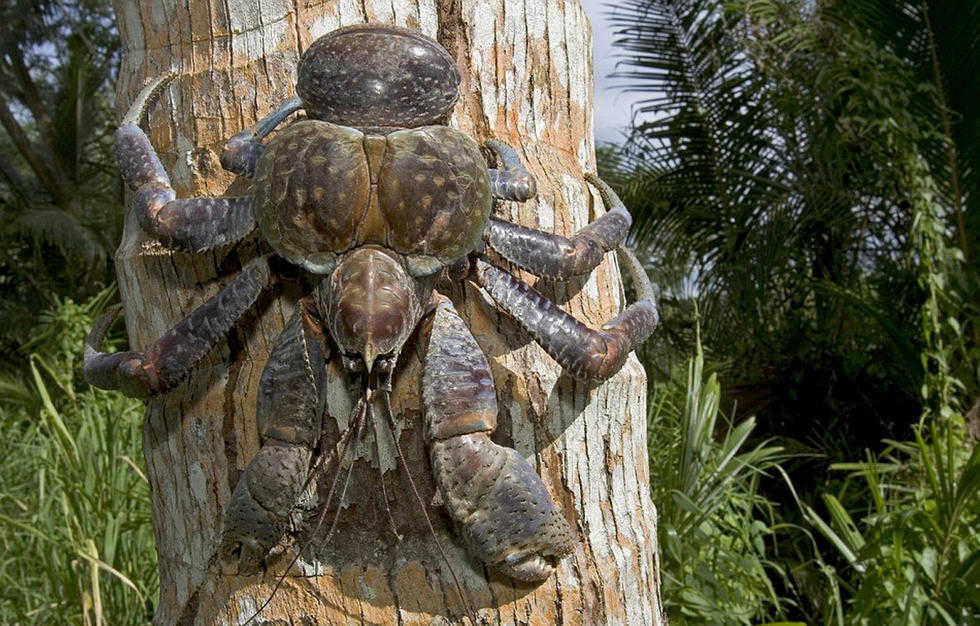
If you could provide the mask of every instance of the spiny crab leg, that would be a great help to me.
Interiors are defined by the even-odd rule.
[[[254,129],[248,129],[235,134],[225,142],[220,160],[223,168],[243,177],[253,177],[255,170],[256,164],[267,148],[260,142],[290,115],[303,108],[303,103],[299,98],[294,97],[285,101],[275,110],[258,122]]]
[[[489,168],[489,173],[492,193],[495,197],[506,200],[523,202],[536,196],[536,181],[520,160],[515,149],[509,145],[499,140],[489,140],[485,144],[502,164],[502,169]]]
[[[487,230],[486,239],[488,245],[509,261],[539,276],[561,279],[588,273],[598,265],[606,253],[616,248],[627,235],[632,221],[629,213],[617,195],[605,182],[588,173],[585,178],[598,188],[608,211],[569,238],[524,227],[504,221],[491,220]]]
[[[267,257],[259,257],[252,261],[219,292],[189,314],[149,347],[145,354],[133,351],[114,353],[102,353],[99,348],[119,309],[111,310],[94,326],[87,339],[84,351],[83,375],[91,385],[104,389],[118,389],[130,397],[145,397],[160,394],[172,388],[185,378],[193,366],[227,335],[228,331],[256,301],[260,293],[270,283],[270,271]]]
[[[574,541],[570,526],[556,507],[538,475],[515,450],[495,444],[488,436],[496,427],[497,404],[489,365],[474,338],[449,301],[444,298],[436,308],[426,353],[423,380],[423,399],[432,466],[439,493],[459,533],[473,554],[489,565],[516,579],[527,581],[541,581],[552,573],[557,562],[573,550]]]
[[[124,181],[134,192],[132,201],[141,226],[164,244],[182,250],[200,252],[240,240],[255,228],[251,197],[205,197],[177,199],[169,177],[147,136],[138,125],[149,99],[171,79],[173,75],[165,75],[145,88],[138,96],[115,134],[115,152]]]
[[[598,330],[592,329],[560,309],[534,289],[513,275],[482,260],[476,262],[475,281],[506,311],[564,368],[577,378],[605,380],[620,369],[630,352],[650,335],[658,323],[658,313],[645,275],[633,277],[642,299],[632,304],[618,316],[606,323]],[[627,267],[632,273],[635,268],[628,262]]]

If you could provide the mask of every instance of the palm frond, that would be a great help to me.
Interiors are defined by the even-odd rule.
[[[24,232],[36,242],[53,246],[70,262],[78,264],[77,271],[79,275],[88,270],[104,268],[108,256],[106,248],[94,233],[69,212],[56,208],[43,208],[29,211],[18,216],[16,223]]]

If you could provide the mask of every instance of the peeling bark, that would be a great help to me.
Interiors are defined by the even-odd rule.
[[[220,169],[218,157],[223,139],[250,125],[293,93],[297,57],[315,38],[342,25],[367,21],[399,24],[439,39],[457,61],[464,80],[452,124],[482,142],[492,137],[514,144],[538,181],[539,199],[525,204],[503,203],[496,216],[568,236],[602,211],[601,201],[581,177],[595,168],[592,129],[591,39],[588,22],[576,0],[341,0],[196,2],[116,0],[115,7],[125,51],[117,91],[120,112],[148,80],[172,69],[179,77],[166,88],[144,124],[181,196],[242,193],[248,185]],[[481,566],[457,544],[441,507],[426,505],[441,542],[481,623],[665,623],[659,597],[655,510],[650,500],[646,434],[646,376],[634,356],[610,382],[594,387],[571,379],[509,319],[496,310],[477,288],[447,290],[491,361],[501,412],[494,440],[512,446],[533,463],[579,537],[579,547],[552,578],[538,586],[522,586]],[[253,410],[259,377],[271,344],[301,295],[298,281],[283,280],[182,385],[148,404],[144,438],[162,583],[156,623],[241,624],[268,598],[297,545],[288,541],[263,576],[226,577],[211,564],[231,490],[259,444]],[[426,528],[405,476],[396,465],[390,432],[378,422],[361,444],[335,538],[324,546],[322,529],[262,614],[261,621],[289,623],[441,623],[462,621],[464,612],[447,567]],[[116,259],[131,345],[141,350],[226,283],[264,245],[255,237],[237,246],[202,255],[173,253],[147,237],[130,214]],[[401,446],[427,504],[435,491],[421,437],[420,366],[411,340],[400,362],[393,397]],[[620,311],[624,295],[613,254],[587,279],[562,283],[538,281],[535,287],[575,316],[596,327]],[[352,404],[337,366],[330,367],[327,441],[335,441]],[[332,475],[315,481],[301,527],[308,529]],[[390,509],[400,540],[393,535],[386,508]],[[385,480],[388,508],[382,500],[381,480]]]

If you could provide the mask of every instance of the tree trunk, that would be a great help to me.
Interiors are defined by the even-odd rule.
[[[248,188],[220,168],[217,156],[224,138],[250,125],[293,93],[298,53],[319,36],[342,25],[366,21],[396,23],[437,38],[459,62],[463,85],[452,123],[482,143],[493,136],[516,146],[539,183],[539,199],[526,204],[504,203],[495,209],[502,218],[568,235],[602,212],[601,202],[581,177],[594,169],[590,31],[577,0],[394,0],[383,2],[199,2],[116,0],[116,13],[125,50],[117,92],[121,112],[145,83],[169,69],[178,72],[144,123],[180,195],[218,195]],[[406,345],[393,397],[401,444],[452,567],[482,623],[664,623],[659,594],[655,509],[650,500],[646,434],[646,378],[634,356],[610,382],[597,386],[575,382],[475,287],[448,290],[491,361],[502,415],[494,440],[514,447],[533,464],[579,537],[578,548],[543,585],[527,586],[485,569],[457,543],[442,509],[430,504],[434,489],[421,435],[420,368],[413,344]],[[281,281],[180,387],[149,402],[144,433],[144,450],[151,487],[161,586],[156,623],[242,624],[267,600],[297,547],[292,541],[262,576],[225,576],[211,563],[230,493],[259,444],[253,409],[258,379],[272,341],[295,305],[300,289],[296,282]],[[446,562],[440,556],[405,477],[396,464],[383,424],[375,424],[381,451],[375,454],[374,432],[362,442],[336,536],[325,546],[315,540],[263,611],[262,619],[286,623],[441,623],[462,621],[464,610]],[[237,246],[202,255],[174,253],[145,236],[131,214],[116,259],[131,345],[141,350],[227,282],[263,245],[256,236]],[[538,289],[593,327],[617,314],[623,303],[622,284],[613,254],[588,279],[562,284],[539,280]],[[329,366],[328,438],[337,438],[351,403],[337,365]],[[391,522],[381,495],[382,477],[390,500]],[[319,478],[318,494],[332,476]]]

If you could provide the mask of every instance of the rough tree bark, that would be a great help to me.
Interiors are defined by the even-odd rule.
[[[417,29],[441,41],[458,61],[464,83],[452,123],[481,142],[493,136],[517,146],[539,183],[539,199],[523,205],[504,203],[496,209],[502,217],[567,236],[603,211],[598,197],[582,180],[583,171],[594,171],[590,29],[577,0],[329,0],[282,0],[206,2],[116,0],[115,7],[125,51],[117,91],[120,112],[148,80],[172,69],[179,75],[151,109],[145,125],[181,195],[218,195],[247,187],[219,168],[218,155],[223,139],[246,127],[293,93],[297,55],[315,38],[342,25],[367,21],[392,23]],[[646,378],[634,356],[610,382],[594,387],[572,380],[510,320],[495,310],[477,289],[453,287],[450,294],[491,360],[502,413],[495,440],[514,447],[534,464],[577,533],[580,545],[555,576],[538,586],[522,586],[479,565],[455,542],[441,508],[429,506],[440,540],[482,623],[664,623],[659,594],[655,509],[650,501],[646,433]],[[143,446],[151,485],[161,584],[157,623],[244,623],[270,594],[292,551],[271,562],[265,576],[227,577],[210,565],[231,491],[259,443],[253,412],[257,384],[270,344],[294,307],[299,289],[295,282],[281,282],[181,387],[148,403]],[[283,623],[440,623],[462,621],[463,610],[446,563],[441,559],[402,472],[396,467],[386,428],[378,424],[381,455],[374,454],[373,432],[362,444],[335,540],[301,560],[261,617]],[[173,253],[144,235],[131,214],[116,259],[131,345],[142,349],[223,285],[263,246],[256,236],[235,247],[203,255]],[[538,281],[537,288],[593,327],[619,312],[624,297],[615,258],[611,254],[589,279],[563,284]],[[400,422],[399,438],[426,502],[434,494],[420,429],[419,362],[410,344],[399,366],[393,403]],[[330,438],[344,425],[350,404],[337,368],[332,368],[329,407]],[[393,534],[380,496],[381,467],[399,540]]]

